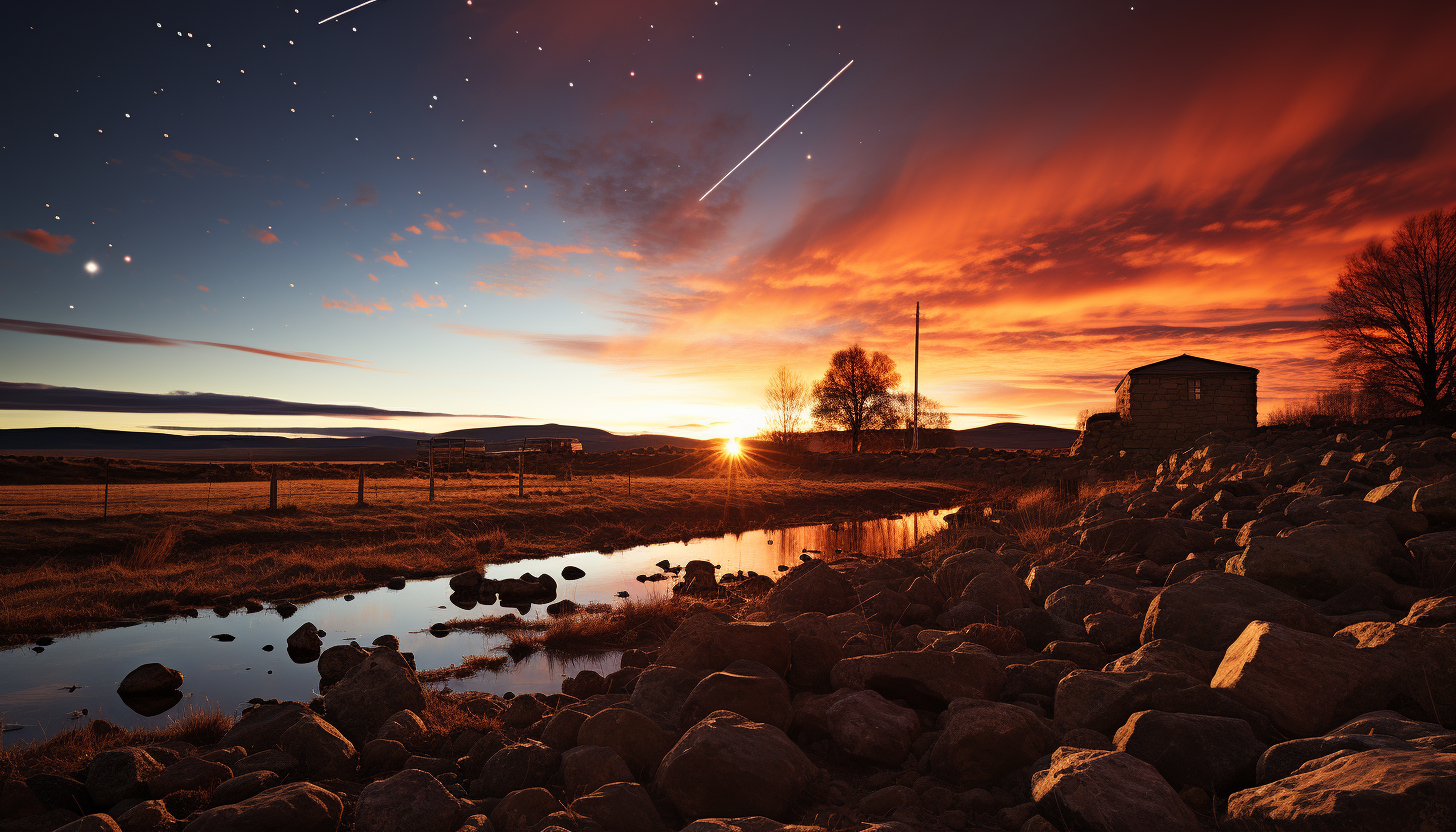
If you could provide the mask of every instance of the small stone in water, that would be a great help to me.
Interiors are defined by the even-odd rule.
[[[32,648],[33,652],[38,653],[44,653],[45,648],[40,646],[36,646]]]
[[[234,635],[223,633],[225,634],[216,634],[210,637],[213,639],[222,642],[230,642],[235,640]]]
[[[43,647],[52,645],[54,642],[54,638],[47,636],[43,636],[36,639],[35,644]]]
[[[274,646],[270,644],[262,646],[262,650],[266,652],[270,652],[274,650]]]
[[[350,601],[354,600],[355,595],[351,594],[345,594],[343,597],[345,601]]]
[[[616,595],[620,598],[625,598],[629,597],[629,592],[625,591],[619,591]]]

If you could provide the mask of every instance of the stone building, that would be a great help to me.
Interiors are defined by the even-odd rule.
[[[1216,429],[1235,436],[1246,434],[1257,426],[1257,369],[1185,354],[1129,370],[1116,387],[1117,411],[1089,416],[1086,427],[1072,450],[1076,456],[1106,456],[1120,451],[1161,450],[1188,443]]]

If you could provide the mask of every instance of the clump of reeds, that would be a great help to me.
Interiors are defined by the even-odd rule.
[[[423,671],[418,674],[420,681],[428,683],[440,682],[452,679],[465,679],[484,671],[497,671],[509,661],[507,656],[500,655],[494,656],[474,655],[465,657],[458,663],[446,667]]]
[[[486,616],[478,618],[455,618],[444,623],[451,630],[489,633],[504,633],[523,630],[541,630],[549,626],[548,622],[540,621],[527,621],[512,613],[502,615]]]
[[[476,537],[474,543],[477,553],[484,555],[498,554],[505,551],[509,544],[509,538],[503,530],[496,528]]]
[[[671,597],[644,601],[626,600],[604,611],[581,611],[554,619],[543,629],[511,631],[507,634],[510,644],[507,652],[524,657],[537,650],[578,655],[621,649],[631,646],[654,643],[664,640],[690,615],[708,605],[701,601]]]
[[[174,525],[165,528],[156,534],[138,543],[134,548],[127,564],[130,568],[137,569],[155,568],[164,564],[172,555],[181,536],[179,528]]]
[[[178,716],[170,724],[160,728],[131,730],[98,721],[84,727],[64,732],[38,743],[23,744],[0,749],[0,773],[8,772],[11,777],[22,778],[41,773],[66,773],[84,770],[94,756],[102,751],[120,747],[153,745],[173,741],[184,741],[200,747],[216,744],[232,728],[233,718],[218,711],[209,712],[193,709]]]

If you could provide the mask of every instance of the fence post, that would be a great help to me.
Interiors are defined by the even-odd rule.
[[[103,462],[104,476],[103,507],[103,519],[107,519],[109,510],[109,460]]]
[[[435,460],[433,440],[432,440],[429,452],[429,484],[428,501],[432,503],[435,499],[435,480],[434,476],[435,472]]]
[[[365,506],[365,466],[361,463],[358,470],[358,480],[357,506],[361,507]]]
[[[524,497],[524,450],[518,453],[518,497]]]
[[[631,486],[631,469],[629,468],[626,473],[627,483],[626,495],[630,498]]]
[[[269,510],[276,510],[278,493],[277,464],[271,466],[269,505]]]

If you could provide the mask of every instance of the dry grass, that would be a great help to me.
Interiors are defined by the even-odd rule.
[[[492,718],[483,718],[462,708],[457,700],[446,691],[430,688],[425,688],[426,707],[420,716],[428,731],[438,739],[442,739],[463,728],[470,728],[478,731],[487,732],[498,729],[500,725],[499,720]]]
[[[452,679],[464,679],[469,678],[483,671],[498,671],[508,662],[508,656],[496,656],[474,655],[465,657],[458,663],[445,667],[423,671],[418,674],[420,681],[430,683],[446,681]]]
[[[296,514],[201,511],[200,486],[159,486],[168,502],[154,513],[120,516],[103,522],[93,517],[28,517],[5,511],[6,534],[0,537],[0,646],[20,644],[40,635],[72,632],[183,608],[233,604],[247,597],[295,601],[376,587],[392,576],[430,577],[479,566],[637,542],[660,542],[766,527],[873,516],[946,504],[965,489],[948,483],[860,482],[739,478],[730,501],[726,479],[633,478],[631,497],[610,477],[522,500],[449,496],[436,502],[312,505],[300,498]],[[86,486],[0,487],[0,492],[81,488]],[[257,488],[258,483],[226,483],[230,486]],[[321,481],[338,490],[340,481]]]
[[[232,727],[233,718],[222,713],[191,710],[176,717],[172,723],[162,728],[133,730],[123,729],[104,723],[111,730],[97,730],[103,723],[98,721],[84,728],[64,732],[45,741],[0,749],[0,781],[12,776],[22,778],[41,773],[81,773],[96,754],[112,748],[153,745],[173,741],[184,741],[200,747],[215,744]]]
[[[658,643],[666,639],[683,620],[706,608],[727,608],[730,602],[716,599],[708,601],[674,596],[646,601],[625,600],[605,611],[584,611],[555,618],[543,629],[515,629],[507,633],[509,654],[524,656],[539,649],[558,654],[584,655]]]

